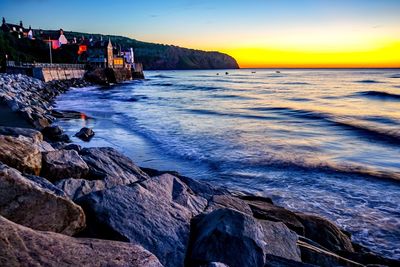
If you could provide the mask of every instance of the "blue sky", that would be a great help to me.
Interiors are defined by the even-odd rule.
[[[346,38],[360,35],[359,39],[373,37],[377,39],[393,39],[400,40],[400,0],[375,0],[371,1],[351,0],[255,0],[251,1],[235,0],[193,1],[185,0],[167,1],[163,0],[149,1],[102,0],[92,1],[8,0],[0,0],[0,15],[5,17],[9,22],[17,22],[22,19],[26,26],[30,24],[35,28],[49,28],[108,34],[122,35],[145,41],[170,44],[209,50],[227,50],[239,47],[285,46],[288,42],[305,46],[309,44],[303,41],[320,35],[322,39],[330,39],[327,33],[331,32],[346,46]],[[290,37],[302,35],[304,40],[295,40]],[[311,48],[327,43],[320,40]],[[352,40],[352,46],[358,43]]]

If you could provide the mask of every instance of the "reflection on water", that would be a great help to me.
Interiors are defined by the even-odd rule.
[[[96,136],[91,143],[84,145],[104,145],[117,147],[125,152],[141,165],[164,169],[175,169],[193,177],[225,185],[234,190],[239,190],[272,196],[275,202],[293,209],[320,214],[335,221],[354,235],[354,239],[375,250],[400,259],[400,249],[395,245],[400,243],[400,90],[399,70],[357,70],[349,71],[327,70],[281,70],[280,74],[272,70],[236,70],[227,75],[216,76],[217,71],[180,71],[146,72],[146,81],[137,81],[108,88],[94,88],[78,89],[60,97],[57,103],[59,109],[83,111],[95,120],[72,120],[59,122],[71,135],[85,124],[95,128]]]

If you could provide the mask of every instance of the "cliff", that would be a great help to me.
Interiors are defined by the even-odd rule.
[[[218,52],[210,52],[185,48],[169,45],[144,42],[129,38],[120,36],[109,36],[97,34],[74,32],[63,32],[69,41],[74,37],[79,37],[83,36],[87,39],[93,38],[95,41],[101,38],[106,39],[110,37],[113,44],[124,49],[134,48],[136,61],[143,63],[145,70],[172,70],[177,69],[181,70],[192,69],[237,69],[239,67],[235,59],[229,55]],[[18,39],[14,36],[0,31],[0,53],[8,54],[10,60],[33,62],[48,62],[48,48],[44,43],[39,40]],[[53,63],[77,63],[77,59],[76,54],[78,47],[77,45],[71,45],[53,51]],[[43,31],[44,34],[48,34],[57,35],[57,31]],[[4,56],[0,56],[0,63],[4,60]],[[40,30],[34,30],[35,34],[39,34]]]

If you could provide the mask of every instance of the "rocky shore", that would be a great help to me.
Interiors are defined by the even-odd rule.
[[[130,159],[112,148],[84,148],[72,143],[59,127],[50,125],[56,118],[64,115],[52,111],[52,102],[56,96],[66,91],[71,87],[88,86],[87,82],[81,80],[59,81],[46,84],[26,76],[0,74],[0,105],[17,115],[8,122],[3,118],[0,133],[0,266],[228,266],[232,267],[259,266],[400,266],[400,262],[382,257],[351,241],[351,236],[326,219],[317,216],[291,211],[273,204],[270,198],[231,192],[227,189],[200,182],[171,171],[162,171],[139,167]],[[81,134],[89,136],[93,133],[84,129]],[[20,124],[12,123],[20,117]],[[22,128],[13,125],[27,126]]]

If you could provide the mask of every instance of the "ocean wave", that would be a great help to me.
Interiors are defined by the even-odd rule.
[[[157,75],[151,76],[149,77],[154,78],[169,78],[167,79],[172,78],[174,77],[171,76],[160,74]]]
[[[206,86],[188,85],[178,85],[175,87],[179,90],[183,90],[184,91],[188,90],[203,91],[223,91],[228,90],[228,88],[215,86]]]
[[[363,137],[364,136],[370,138],[372,138],[377,141],[381,141],[393,144],[400,145],[400,130],[396,130],[384,129],[371,126],[367,125],[364,123],[359,123],[347,120],[343,120],[337,119],[335,120],[330,120],[333,122],[337,124],[352,130],[361,133]]]
[[[296,109],[285,107],[259,107],[255,108],[250,108],[250,110],[263,111],[270,111],[289,116],[301,118],[303,119],[320,120],[345,128],[359,134],[362,137],[369,138],[367,139],[373,138],[374,140],[393,144],[400,145],[400,130],[394,130],[378,128],[377,127],[350,117],[339,117],[332,114],[307,110]]]
[[[389,78],[394,78],[392,79],[399,78],[400,78],[400,74],[396,74],[389,76]]]
[[[162,83],[153,83],[150,85],[157,86],[163,86],[167,87],[174,86],[174,84],[172,83],[164,83],[160,82]]]
[[[276,120],[277,118],[273,116],[265,116],[248,114],[240,113],[231,113],[219,112],[210,110],[200,109],[187,109],[186,111],[194,114],[201,115],[212,115],[225,117],[242,118],[252,119],[265,120]]]
[[[304,82],[282,82],[284,83],[280,83],[278,84],[289,85],[311,85],[310,83]]]
[[[395,100],[399,101],[400,99],[400,95],[381,91],[362,91],[364,92],[359,92],[353,95],[354,96],[362,96],[367,97],[378,98],[386,100]]]
[[[382,83],[382,82],[375,80],[361,80],[357,81],[354,82],[358,83]]]
[[[141,100],[148,99],[148,97],[144,95],[135,95],[131,96],[117,95],[112,95],[112,94],[110,95],[99,97],[99,99],[103,99],[108,100],[122,102],[136,102]]]
[[[297,155],[297,156],[290,154],[280,154],[279,152],[273,153],[267,157],[261,157],[254,159],[237,161],[233,160],[229,162],[223,161],[213,163],[223,169],[228,171],[235,170],[244,170],[250,168],[255,168],[261,171],[259,173],[272,172],[282,170],[284,170],[289,173],[293,173],[298,171],[302,171],[307,173],[336,174],[345,175],[346,178],[363,179],[383,179],[389,182],[400,182],[400,173],[371,168],[371,167],[354,163],[343,162],[323,161],[310,157]],[[245,178],[248,179],[252,178],[250,174],[246,173]]]
[[[299,102],[305,102],[312,101],[311,99],[305,98],[299,98],[293,97],[295,98],[287,98],[287,100]]]
[[[400,126],[400,121],[395,119],[386,117],[378,116],[365,116],[367,117],[362,117],[363,120],[366,120],[374,122],[383,123],[387,124],[396,125]]]
[[[220,99],[232,99],[249,100],[253,100],[258,98],[252,97],[244,96],[229,94],[224,94],[222,95],[210,95],[210,97]]]

